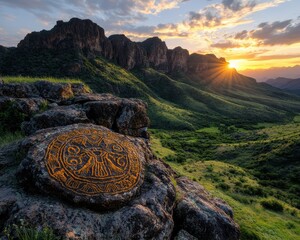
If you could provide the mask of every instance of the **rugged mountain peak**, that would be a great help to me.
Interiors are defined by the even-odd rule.
[[[184,49],[180,47],[177,47],[171,50],[168,50],[167,55],[168,56],[169,72],[176,72],[180,71],[182,72],[186,72],[188,68],[188,64],[187,66],[189,54],[188,50]]]
[[[83,20],[76,18],[72,18],[69,22],[57,21],[57,23],[52,29],[48,31],[44,30],[40,32],[33,32],[29,34],[18,44],[18,48],[23,48],[38,49],[42,48],[51,49],[77,49],[81,50],[86,54],[94,54],[103,56],[111,60],[112,54],[112,49],[110,41],[105,37],[104,29],[100,27],[95,23],[87,19]]]
[[[116,63],[125,68],[130,70],[131,69],[135,67],[143,67],[148,66],[148,62],[146,50],[142,48],[139,44],[133,42],[123,34],[113,35],[108,38],[111,42],[113,49],[113,58]]]
[[[146,40],[141,43],[140,43],[143,48],[146,49],[148,59],[150,67],[152,67],[158,70],[165,71],[163,72],[168,72],[168,60],[167,55],[168,49],[165,42],[161,40],[161,39],[157,37],[153,37],[153,38],[146,39]]]
[[[194,53],[190,55],[188,59],[188,71],[194,73],[201,73],[207,70],[214,68],[223,68],[228,64],[225,60],[224,58],[219,59],[213,54],[207,54],[205,55]]]

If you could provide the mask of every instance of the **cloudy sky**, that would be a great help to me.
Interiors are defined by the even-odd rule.
[[[208,53],[213,53],[219,57],[224,57],[236,66],[238,70],[249,69],[292,66],[300,64],[300,0],[142,0],[32,0],[28,1],[22,0],[0,0],[0,45],[9,46],[15,46],[28,32],[52,29],[57,20],[68,21],[71,17],[89,18],[104,28],[107,36],[116,33],[123,33],[133,40],[140,41],[152,36],[158,36],[166,42],[169,48],[173,48],[179,45],[187,49],[191,52]]]

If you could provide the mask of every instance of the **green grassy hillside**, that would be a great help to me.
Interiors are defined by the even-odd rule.
[[[223,125],[216,127],[203,128],[196,131],[172,131],[152,130],[152,148],[155,154],[167,161],[178,174],[187,176],[201,184],[214,195],[226,200],[233,208],[236,220],[240,225],[242,233],[242,239],[293,239],[297,239],[300,233],[299,188],[299,178],[300,174],[299,161],[299,153],[300,130],[299,117],[295,117],[294,122],[285,125],[269,124],[260,124],[252,126],[254,130],[247,130],[233,126],[227,127]]]
[[[300,97],[290,95],[264,84],[256,84],[253,79],[242,76],[231,70],[221,69],[218,75],[213,72],[209,72],[205,75],[189,75],[185,74],[167,75],[152,69],[136,69],[132,71],[128,71],[102,58],[86,58],[78,52],[60,52],[49,50],[43,50],[27,52],[27,50],[15,49],[9,49],[3,57],[0,66],[0,75],[17,75],[37,77],[64,77],[80,79],[96,92],[109,92],[122,97],[134,97],[144,99],[148,104],[151,121],[154,128],[195,130],[199,128],[221,123],[228,125],[237,124],[244,125],[262,122],[283,122],[289,120],[300,111]]]
[[[170,156],[164,156],[165,160],[179,163],[186,163],[211,160],[216,160],[236,165],[248,170],[248,172],[256,178],[260,185],[265,187],[266,193],[282,200],[300,209],[300,184],[299,180],[300,172],[300,123],[293,122],[288,124],[280,125],[266,125],[262,124],[254,125],[252,130],[248,130],[231,126],[220,125],[217,127],[206,128],[195,131],[157,131],[153,130],[154,136],[160,140],[162,146],[172,150],[174,154]]]

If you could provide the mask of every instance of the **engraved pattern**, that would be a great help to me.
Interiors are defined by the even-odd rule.
[[[141,164],[134,146],[131,142],[124,138],[120,138],[116,134],[95,129],[79,129],[68,132],[62,134],[57,137],[48,145],[45,158],[46,160],[46,165],[49,175],[57,181],[64,187],[78,194],[91,196],[103,193],[107,193],[114,194],[128,192],[136,186],[140,178]]]

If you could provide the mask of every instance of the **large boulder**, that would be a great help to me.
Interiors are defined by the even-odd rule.
[[[135,138],[117,134],[104,127],[87,124],[81,124],[42,130],[24,140],[20,143],[0,149],[0,163],[9,166],[10,171],[1,168],[0,181],[0,195],[0,206],[3,206],[0,213],[2,228],[25,222],[26,226],[39,229],[46,226],[52,229],[55,234],[65,239],[169,239],[172,234],[174,223],[172,217],[176,193],[171,180],[172,171],[152,155],[147,140],[140,138]],[[17,158],[13,155],[16,151],[21,153]],[[23,159],[20,165],[17,169],[20,159]],[[17,174],[18,180],[13,176]]]
[[[232,220],[233,214],[232,210],[228,204],[221,200],[213,197],[201,186],[185,177],[181,177],[177,179],[177,189],[181,197],[178,202],[174,210],[174,218],[176,229],[182,229],[198,239],[215,240],[220,240],[224,239],[229,240],[239,239],[239,234],[240,234],[238,225]]]
[[[54,106],[47,110],[34,116],[28,121],[24,122],[22,125],[22,129],[27,135],[31,134],[40,129],[59,126],[63,126],[78,123],[92,123],[110,128],[120,133],[133,136],[148,138],[147,129],[150,123],[149,119],[146,112],[147,106],[143,101],[136,99],[123,99],[107,94],[83,94],[76,97],[60,102],[61,105]]]
[[[40,97],[52,102],[59,102],[70,98],[76,96],[84,94],[90,92],[83,84],[79,83],[72,83],[74,84],[66,83],[52,83],[48,81],[43,80],[39,80],[34,83],[6,83],[0,84],[0,96],[6,97],[17,98],[38,98]]]
[[[39,97],[40,95],[40,94],[37,88],[32,84],[23,84],[15,83],[11,83],[9,84],[0,84],[0,96],[3,96],[17,98],[24,98]]]
[[[116,128],[118,132],[129,135],[135,136],[139,136],[143,137],[148,138],[147,129],[150,123],[150,121],[147,115],[145,110],[147,106],[142,100],[134,99],[124,99],[121,103],[121,107],[118,115],[116,119]]]
[[[36,134],[27,141],[33,140],[34,142],[27,155],[20,165],[19,176],[21,181],[25,184],[27,189],[38,189],[46,194],[55,195],[69,199],[72,203],[77,203],[98,209],[102,208],[106,209],[115,208],[125,203],[135,195],[139,189],[144,177],[144,167],[148,157],[145,150],[145,143],[140,139],[136,139],[115,133],[104,127],[92,125],[69,125],[69,126],[43,131]]]
[[[0,97],[0,111],[4,112],[5,111],[9,108],[11,108],[18,112],[22,113],[28,116],[32,116],[34,114],[39,112],[41,108],[42,108],[47,105],[47,101],[44,99],[39,97],[35,98],[18,98],[4,97]]]
[[[73,92],[72,85],[68,83],[64,84],[58,84],[52,83],[45,81],[36,81],[38,82],[34,83],[35,88],[38,89],[39,93],[40,96],[51,101],[59,101],[73,97],[74,93]]]
[[[28,121],[22,123],[21,127],[25,134],[29,135],[35,132],[40,129],[43,129],[51,127],[62,126],[68,125],[76,123],[88,123],[90,122],[86,115],[86,113],[77,105],[72,105],[70,106],[58,106],[38,114],[34,116]]]

